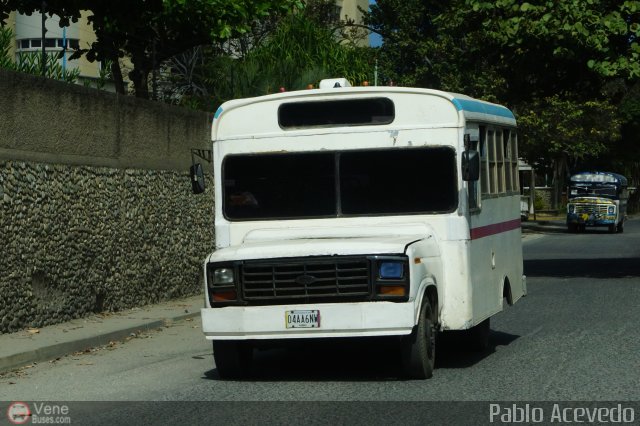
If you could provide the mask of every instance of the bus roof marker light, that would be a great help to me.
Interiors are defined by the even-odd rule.
[[[341,88],[348,87],[352,87],[348,80],[345,78],[334,78],[330,79],[324,79],[320,81],[319,88],[322,89]]]

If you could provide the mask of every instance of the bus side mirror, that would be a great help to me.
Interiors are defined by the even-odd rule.
[[[476,181],[479,179],[480,169],[480,159],[478,151],[474,150],[465,150],[462,154],[462,177],[464,181]]]
[[[204,192],[205,188],[205,182],[203,169],[201,163],[195,163],[190,166],[190,174],[191,180],[192,190],[194,194],[199,194]]]

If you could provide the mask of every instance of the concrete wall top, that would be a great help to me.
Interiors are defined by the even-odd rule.
[[[191,162],[190,148],[209,149],[212,114],[172,106],[157,102],[119,95],[76,85],[0,69],[0,159],[35,161],[53,163],[129,168],[176,170],[186,170]]]

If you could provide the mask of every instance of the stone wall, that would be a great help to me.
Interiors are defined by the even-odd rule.
[[[7,73],[0,70],[0,119],[0,333],[14,332],[27,327],[40,327],[103,311],[114,311],[199,293],[202,289],[202,262],[213,247],[213,190],[210,178],[206,194],[196,196],[191,193],[187,169],[190,162],[189,148],[209,148],[209,115],[37,78],[11,74],[7,84]]]
[[[4,333],[16,331],[25,327],[39,327],[81,317],[90,313],[119,310],[198,293],[202,290],[202,260],[213,244],[212,185],[204,196],[194,196],[190,191],[188,176],[180,172],[59,165],[13,161],[0,163],[0,243],[2,258],[0,265],[0,331]]]

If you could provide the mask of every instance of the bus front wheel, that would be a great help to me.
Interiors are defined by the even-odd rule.
[[[437,331],[432,309],[429,302],[426,298],[421,309],[418,324],[410,335],[404,338],[402,342],[402,364],[404,373],[408,378],[415,379],[427,379],[432,377],[433,372],[435,365],[436,341]]]

